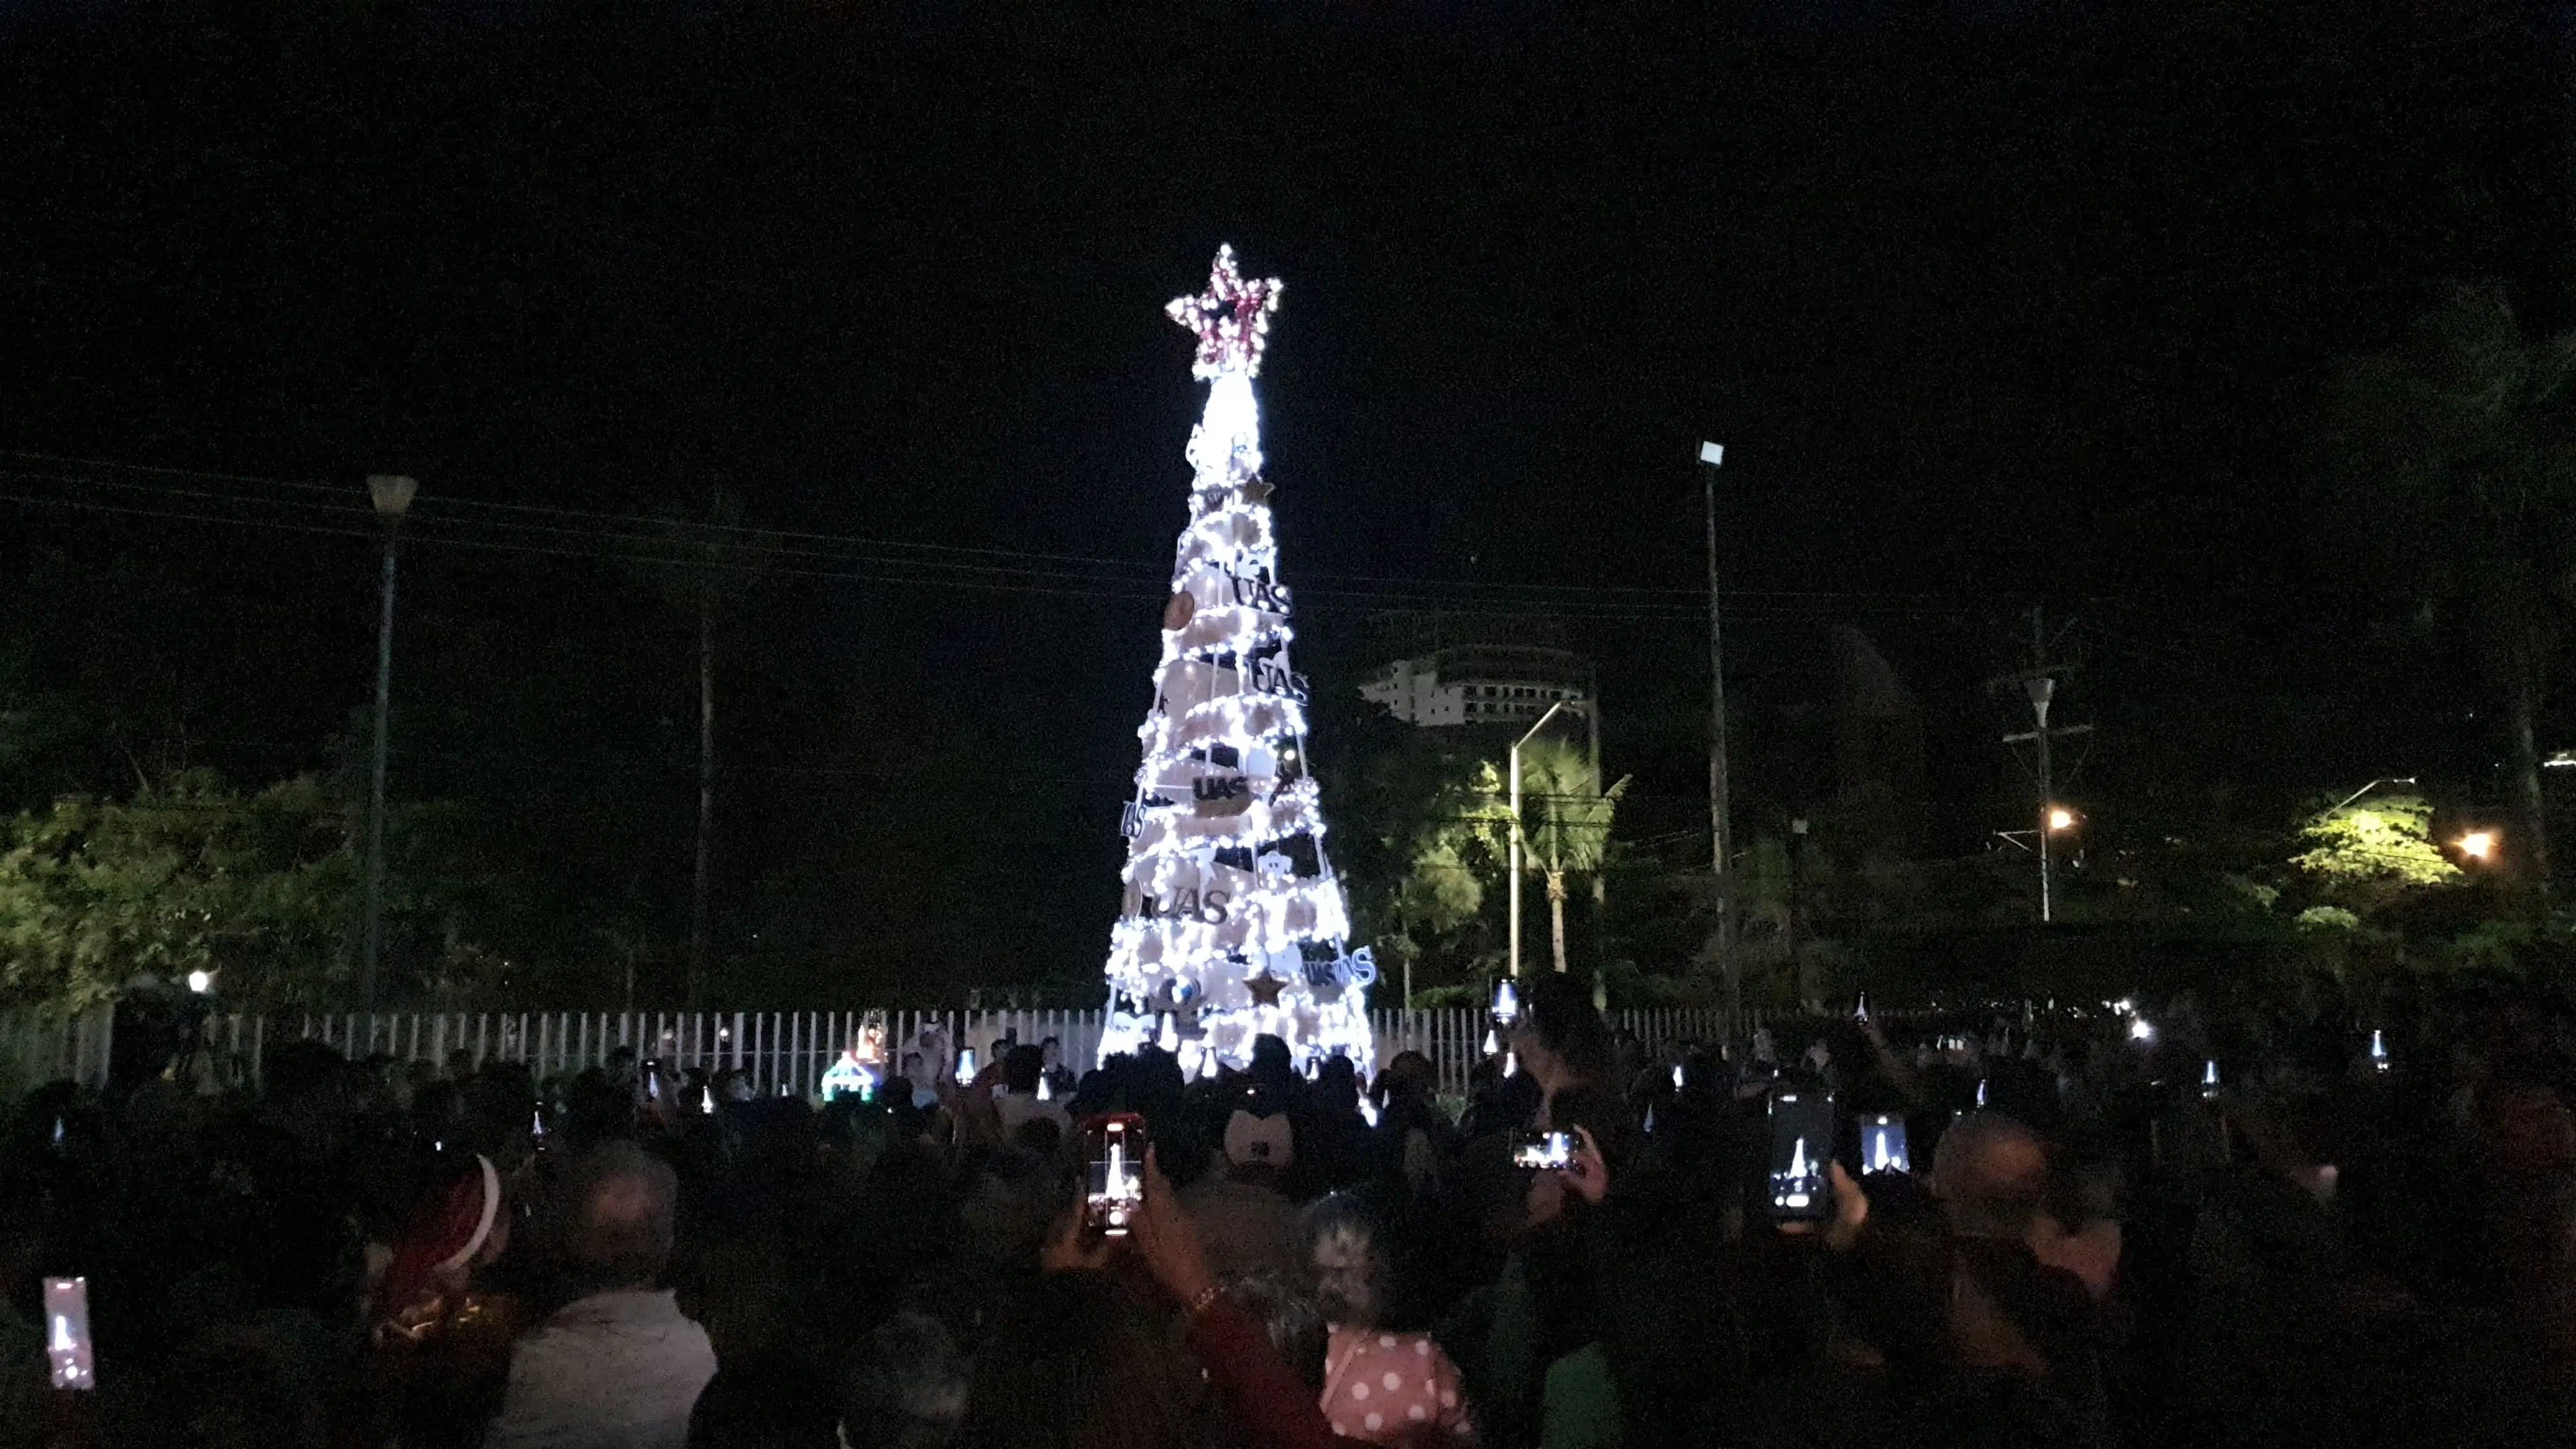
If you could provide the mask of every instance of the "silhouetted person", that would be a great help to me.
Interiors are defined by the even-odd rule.
[[[655,1286],[674,1248],[677,1183],[671,1168],[630,1145],[613,1143],[580,1159],[566,1184],[563,1250],[574,1285],[583,1295],[549,1317],[515,1349],[503,1404],[486,1440],[489,1449],[679,1449],[686,1441],[691,1409],[717,1366],[706,1332],[679,1311],[673,1293]]]

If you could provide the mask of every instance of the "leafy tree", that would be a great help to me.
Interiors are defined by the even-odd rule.
[[[1427,785],[1392,844],[1400,868],[1387,892],[1389,930],[1379,936],[1405,966],[1437,951],[1467,966],[1490,955],[1484,920],[1492,888],[1506,883],[1510,818],[1498,771],[1491,763],[1441,747],[1429,755],[1434,769],[1417,783]]]
[[[1410,982],[1414,970],[1438,962],[1471,969],[1488,955],[1485,915],[1492,888],[1504,882],[1508,819],[1499,773],[1455,736],[1405,725],[1372,706],[1354,709],[1318,728],[1316,739],[1331,755],[1318,766],[1334,828],[1330,841],[1352,907],[1356,937],[1370,941],[1388,972]]]
[[[320,1002],[348,970],[362,875],[350,802],[312,777],[297,777],[246,797],[227,789],[209,772],[192,770],[143,788],[129,803],[72,795],[8,821],[0,847],[0,996],[85,1006],[110,999],[138,973],[176,980],[200,970],[216,973],[226,992],[278,1004]]]
[[[2504,290],[2491,286],[2463,286],[2419,319],[2398,347],[2341,363],[2325,391],[2322,486],[2356,552],[2376,552],[2372,576],[2399,587],[2405,613],[2428,622],[2446,616],[2473,637],[2480,662],[2504,697],[2517,819],[2515,849],[2544,889],[2549,869],[2535,727],[2547,695],[2550,666],[2576,621],[2576,388],[2576,334],[2527,341]]]

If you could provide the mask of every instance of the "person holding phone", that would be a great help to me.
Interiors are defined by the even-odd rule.
[[[1918,1435],[1948,1442],[2107,1443],[2107,1406],[2099,1358],[2108,1324],[2092,1286],[2078,1273],[2044,1259],[2038,1246],[2050,1168],[2041,1142],[2025,1125],[1995,1112],[1971,1112],[1944,1133],[1935,1149],[1931,1185],[1937,1214],[1894,1222],[1874,1210],[1866,1189],[1838,1160],[1829,1166],[1835,1212],[1821,1234],[1824,1246],[1846,1263],[1842,1295],[1853,1304],[1862,1335],[1885,1355],[1898,1402],[1913,1414],[1938,1418],[1915,1425]]]
[[[1511,1032],[1511,1049],[1540,1094],[1536,1109],[1523,1129],[1541,1132],[1583,1130],[1597,1155],[1624,1156],[1628,1113],[1616,1088],[1609,1031],[1582,985],[1569,976],[1550,975],[1538,978],[1521,993],[1523,1006]],[[1518,1231],[1534,1230],[1556,1220],[1565,1211],[1564,1175],[1542,1172],[1529,1180],[1523,1203],[1525,1216]]]
[[[1143,1197],[1129,1235],[1110,1238],[1093,1230],[1088,1204],[1078,1196],[1060,1216],[1041,1251],[1041,1286],[997,1327],[979,1357],[959,1442],[1008,1449],[1020,1444],[1123,1443],[1138,1449],[1180,1449],[1206,1442],[1203,1426],[1188,1407],[1189,1374],[1168,1350],[1167,1330],[1110,1268],[1130,1255],[1185,1318],[1185,1342],[1207,1376],[1235,1411],[1245,1449],[1325,1449],[1342,1444],[1312,1392],[1270,1340],[1260,1319],[1230,1297],[1195,1222],[1160,1169],[1158,1149],[1148,1145],[1143,1164]]]
[[[1509,1045],[1536,1092],[1538,1101],[1527,1119],[1502,1136],[1499,1150],[1480,1144],[1476,1151],[1502,1163],[1484,1219],[1489,1239],[1507,1255],[1503,1278],[1526,1297],[1527,1312],[1503,1321],[1530,1325],[1526,1334],[1499,1335],[1486,1352],[1497,1361],[1526,1365],[1489,1397],[1480,1425],[1505,1440],[1537,1438],[1553,1363],[1572,1358],[1597,1339],[1603,1295],[1597,1274],[1618,1234],[1605,1208],[1623,1167],[1633,1119],[1616,1083],[1610,1034],[1585,985],[1572,976],[1549,973],[1524,982]],[[1534,1143],[1563,1167],[1513,1165],[1524,1147]]]
[[[1184,1340],[1197,1364],[1234,1412],[1236,1449],[1324,1449],[1364,1442],[1411,1444],[1425,1423],[1450,1414],[1465,1423],[1469,1411],[1460,1388],[1433,1386],[1427,1401],[1384,1386],[1385,1375],[1402,1369],[1381,1364],[1369,1397],[1393,1393],[1407,1408],[1370,1426],[1365,1406],[1353,1416],[1358,1435],[1337,1432],[1318,1391],[1300,1376],[1271,1340],[1262,1321],[1230,1295],[1195,1221],[1160,1168],[1158,1149],[1148,1145],[1143,1168],[1143,1198],[1130,1235],[1116,1239],[1090,1231],[1086,1205],[1077,1197],[1060,1215],[1040,1254],[1043,1287],[1001,1325],[978,1358],[975,1389],[958,1441],[1006,1449],[1019,1444],[1116,1442],[1144,1449],[1190,1449],[1209,1440],[1182,1404],[1182,1381],[1154,1371],[1171,1363],[1161,1325],[1139,1320],[1109,1268],[1130,1256],[1184,1317]],[[1588,1141],[1567,1173],[1581,1177],[1572,1190],[1592,1202],[1608,1191],[1608,1175]],[[1076,1394],[1060,1390],[1067,1380],[1080,1383]],[[1127,1387],[1102,1393],[1111,1380]]]
[[[1414,1353],[1428,1397],[1408,1392],[1419,1388],[1400,1368],[1382,1364],[1367,1396],[1353,1397],[1358,1381],[1347,1374],[1335,1387],[1349,1413],[1347,1429],[1338,1430],[1321,1397],[1300,1380],[1270,1343],[1258,1319],[1227,1298],[1190,1219],[1149,1151],[1145,1202],[1134,1244],[1151,1277],[1188,1313],[1187,1344],[1262,1449],[1319,1449],[1358,1442],[1411,1443],[1424,1424],[1470,1422],[1472,1411],[1459,1387],[1442,1382],[1427,1353]],[[1564,1170],[1572,1190],[1586,1201],[1598,1202],[1610,1185],[1596,1146],[1585,1136],[1574,1163]],[[1367,1407],[1373,1399],[1402,1405],[1393,1415]],[[1385,1385],[1389,1372],[1399,1379],[1394,1389]],[[1423,1419],[1410,1417],[1416,1407],[1423,1409]],[[1367,1422],[1374,1411],[1382,1422]]]

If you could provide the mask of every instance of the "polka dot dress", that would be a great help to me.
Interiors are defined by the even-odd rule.
[[[1337,1326],[1331,1330],[1321,1406],[1337,1434],[1374,1443],[1405,1446],[1459,1446],[1475,1444],[1475,1433],[1459,1391],[1460,1375],[1455,1366],[1426,1335],[1385,1333]]]

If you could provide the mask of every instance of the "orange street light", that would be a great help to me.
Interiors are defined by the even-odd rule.
[[[2466,857],[2483,862],[2490,860],[2494,855],[2497,845],[2497,834],[2489,829],[2467,832],[2457,842],[2457,846]]]
[[[2049,830],[2053,832],[2062,832],[2070,829],[2076,824],[2076,817],[2072,812],[2062,807],[2053,807],[2048,811],[2047,822]]]

